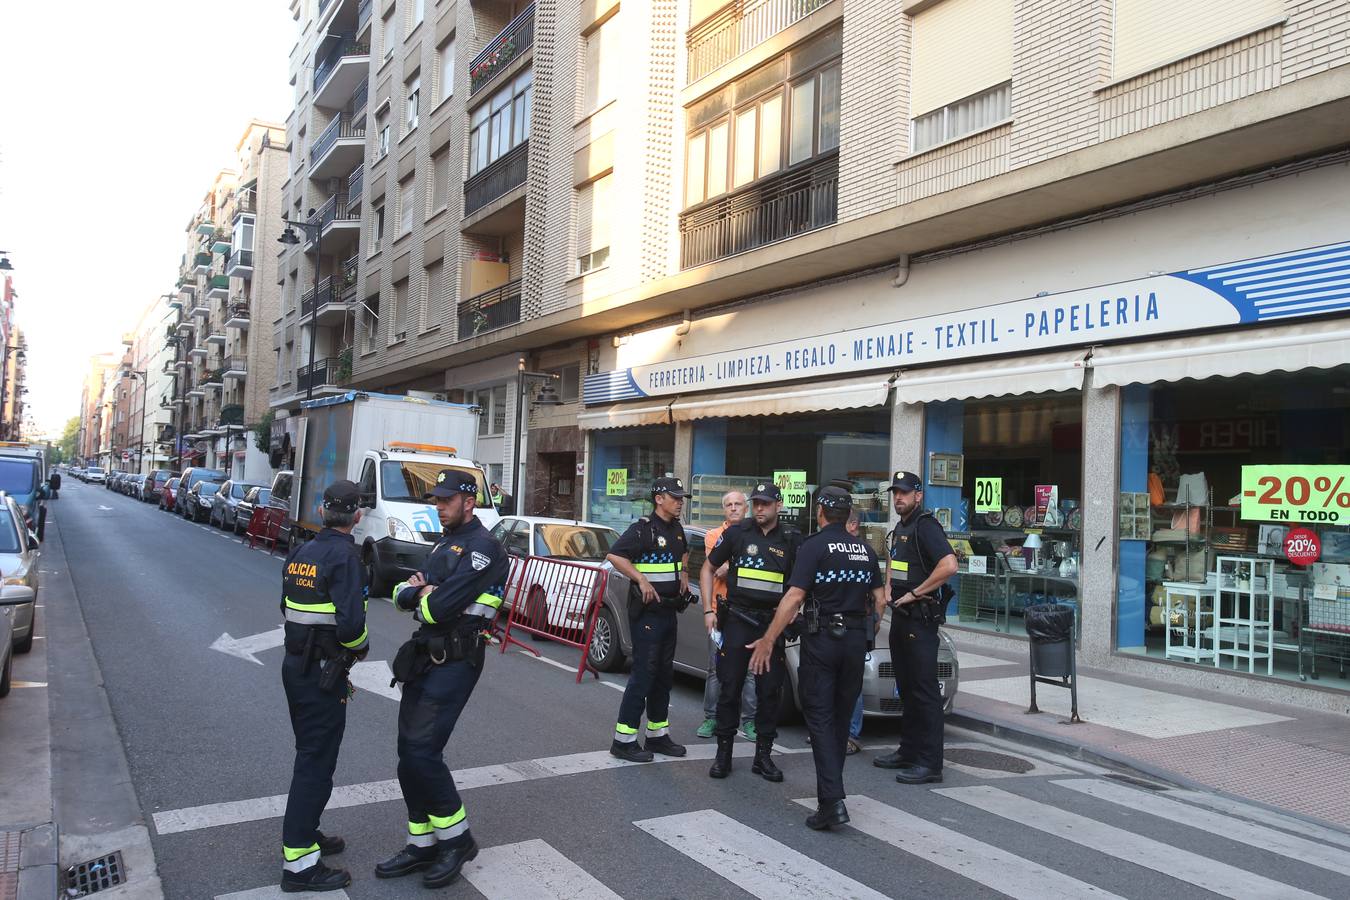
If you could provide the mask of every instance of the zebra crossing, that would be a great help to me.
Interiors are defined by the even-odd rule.
[[[848,797],[851,824],[829,835],[784,829],[771,836],[721,810],[707,808],[636,820],[630,825],[644,836],[643,853],[677,866],[684,883],[721,896],[746,895],[766,900],[873,900],[914,895],[904,887],[921,862],[956,876],[925,896],[998,895],[1028,900],[1176,896],[1201,890],[1229,898],[1342,898],[1350,896],[1350,839],[1335,830],[1235,801],[1181,790],[1143,789],[1104,777],[1069,777],[1038,782],[1039,798],[986,784],[938,788],[925,793],[939,806],[923,817],[863,793]],[[541,837],[483,848],[451,893],[502,900],[613,900],[644,895],[628,886],[607,885],[586,869],[586,860],[572,859]],[[858,856],[819,852],[825,847],[847,845],[880,863],[855,872],[838,860],[857,862]],[[218,896],[217,900],[262,900],[281,895],[275,887]],[[359,877],[345,892],[353,900],[375,895],[379,886]],[[1027,854],[1025,841],[1010,840],[1009,821],[1014,835],[1039,834],[1041,853]],[[795,799],[793,818],[814,806],[814,798]],[[1062,868],[1051,862],[1072,850],[1078,863]],[[1110,859],[1122,861],[1145,871],[1125,876]],[[1269,858],[1282,859],[1281,878],[1270,877]],[[664,896],[682,896],[679,884],[665,884]],[[1150,836],[1152,822],[1166,827],[1163,837]]]

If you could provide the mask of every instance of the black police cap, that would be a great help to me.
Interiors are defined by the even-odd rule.
[[[682,482],[679,478],[666,476],[656,478],[653,482],[651,493],[654,495],[664,493],[679,498],[683,498],[687,496]]]
[[[909,492],[918,491],[923,489],[923,485],[922,481],[917,474],[901,470],[894,473],[889,489],[891,491],[900,491]]]
[[[358,486],[352,481],[343,479],[335,482],[326,488],[323,495],[323,508],[345,513],[351,513],[356,511],[359,505],[360,493]]]
[[[762,482],[757,484],[751,493],[749,499],[752,501],[756,500],[772,502],[778,502],[782,500],[782,496],[781,491],[777,485],[771,482]]]
[[[849,492],[836,486],[825,486],[816,495],[816,502],[825,508],[841,510],[848,510],[852,508],[852,499]]]
[[[478,485],[476,480],[471,474],[452,468],[447,468],[438,472],[435,485],[424,496],[424,500],[436,497],[450,498],[459,494],[472,494],[476,496],[478,492]]]

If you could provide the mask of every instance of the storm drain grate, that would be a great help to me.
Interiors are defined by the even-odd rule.
[[[1005,754],[970,748],[949,748],[944,751],[943,756],[948,762],[986,770],[1024,774],[1035,769],[1034,763],[1022,758]]]
[[[124,883],[126,879],[121,850],[113,853],[71,866],[65,871],[65,889],[62,896],[70,898],[84,897]]]

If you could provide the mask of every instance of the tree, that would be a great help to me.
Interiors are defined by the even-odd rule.
[[[76,456],[76,445],[80,428],[80,418],[76,415],[67,421],[57,446],[63,460],[74,460]]]

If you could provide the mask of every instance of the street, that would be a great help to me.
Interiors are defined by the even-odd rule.
[[[802,825],[815,785],[810,753],[800,723],[782,729],[778,757],[787,781],[772,785],[749,773],[752,745],[741,739],[733,776],[720,782],[706,776],[715,745],[693,736],[701,717],[702,684],[677,676],[671,735],[690,747],[689,758],[646,765],[623,764],[607,754],[623,677],[613,674],[573,684],[574,651],[537,643],[542,661],[517,650],[488,654],[485,673],[447,748],[481,854],[446,895],[495,898],[572,897],[768,898],[1190,896],[1337,898],[1350,895],[1350,835],[1224,798],[1182,790],[980,734],[949,729],[944,784],[905,788],[869,760],[895,747],[894,724],[868,722],[863,751],[845,766],[852,825],[834,832],[814,833]],[[290,776],[293,746],[280,679],[279,589],[281,561],[215,529],[192,524],[109,490],[70,481],[53,507],[43,565],[64,556],[120,738],[164,893],[170,898],[274,897],[280,869],[280,817]],[[352,677],[357,684],[324,830],[346,838],[347,852],[329,862],[352,870],[351,898],[405,897],[422,891],[416,877],[377,882],[371,868],[404,845],[405,815],[394,776],[397,699],[385,667],[414,624],[387,602],[371,599],[369,614],[372,652]],[[50,643],[51,666],[60,668],[63,647]]]

